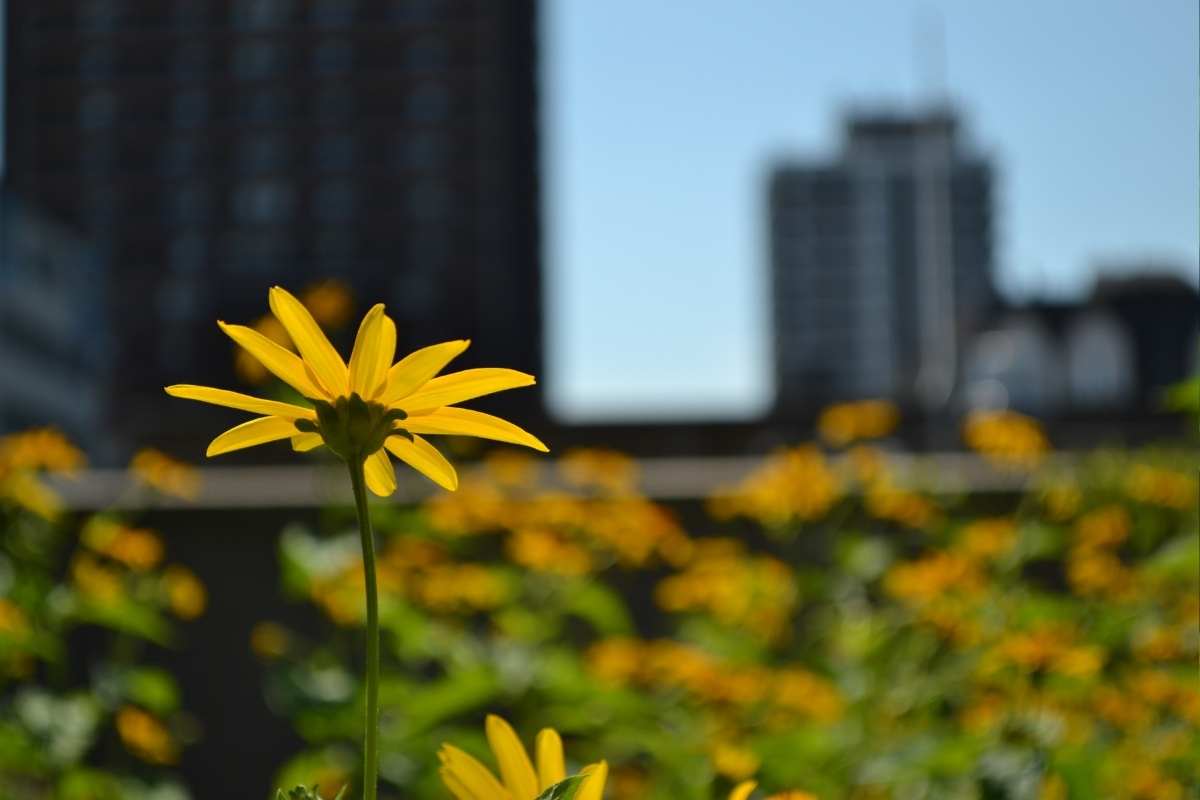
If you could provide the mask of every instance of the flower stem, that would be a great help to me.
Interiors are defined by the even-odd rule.
[[[363,457],[348,460],[352,485],[354,493],[361,536],[366,597],[366,714],[364,744],[363,800],[377,800],[378,768],[379,706],[378,701],[379,679],[380,675],[378,602],[374,540],[367,504]]]

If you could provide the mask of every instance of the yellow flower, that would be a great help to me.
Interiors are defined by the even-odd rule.
[[[154,568],[162,559],[164,548],[161,539],[150,530],[131,528],[112,520],[94,516],[85,526],[81,536],[82,542],[91,549],[125,565],[134,571],[146,571]]]
[[[463,435],[511,443],[546,451],[544,443],[512,423],[484,413],[456,407],[456,403],[511,388],[533,385],[535,377],[514,370],[494,368],[470,369],[438,377],[438,373],[470,344],[465,340],[450,341],[418,350],[393,365],[397,328],[379,303],[368,312],[361,323],[348,366],[339,355],[303,304],[281,287],[273,287],[268,295],[272,312],[287,331],[299,355],[247,327],[219,322],[221,329],[277,376],[314,404],[310,406],[263,399],[231,391],[192,385],[175,385],[165,388],[170,395],[225,406],[261,415],[218,436],[207,448],[208,457],[274,441],[290,438],[294,450],[307,451],[325,444],[342,458],[365,458],[366,485],[377,495],[388,496],[396,489],[396,478],[389,452],[446,489],[455,490],[459,482],[454,468],[421,434]]]
[[[734,779],[743,779],[757,772],[761,762],[757,755],[747,748],[726,742],[717,742],[711,747],[710,757],[714,770],[720,775]]]
[[[38,479],[35,473],[24,469],[6,473],[0,468],[0,498],[8,500],[23,508],[48,520],[54,521],[62,512],[63,505],[60,497],[55,491]]]
[[[891,433],[899,422],[899,412],[893,403],[883,400],[865,400],[856,402],[836,404],[828,407],[821,412],[817,424],[821,437],[830,444],[837,446],[843,446],[857,440],[881,438]]]
[[[19,637],[24,635],[28,630],[28,621],[22,609],[4,598],[0,598],[0,635]]]
[[[959,538],[959,546],[967,555],[980,561],[987,561],[998,557],[1010,551],[1016,542],[1016,526],[1012,518],[1002,517],[977,519],[963,528]]]
[[[138,480],[159,492],[186,500],[194,500],[199,496],[200,480],[197,471],[189,465],[153,448],[143,448],[134,455],[130,463],[130,469]]]
[[[0,474],[17,469],[44,470],[54,473],[72,474],[85,465],[86,459],[82,452],[57,430],[48,427],[32,429],[0,438]]]
[[[319,324],[328,329],[337,329],[349,321],[353,308],[353,298],[349,287],[342,281],[335,279],[325,279],[312,284],[305,288],[302,294],[303,303],[310,311]]]
[[[250,645],[253,652],[261,658],[268,660],[276,659],[286,654],[290,641],[290,637],[286,629],[276,623],[264,621],[258,623],[252,628],[250,636]]]
[[[165,569],[162,578],[168,601],[172,611],[181,619],[193,619],[203,614],[207,603],[207,595],[204,585],[190,570],[178,565],[171,565]]]
[[[178,746],[163,723],[149,713],[132,706],[123,706],[116,714],[116,725],[119,736],[126,747],[135,755],[145,761],[155,764],[172,764],[178,760]]]
[[[1041,462],[1049,448],[1049,444],[1041,427],[1034,419],[1018,413],[1009,411],[975,411],[967,416],[963,426],[963,436],[969,446],[999,466],[1031,469]]]
[[[1178,510],[1188,510],[1196,505],[1200,487],[1194,477],[1175,471],[1139,464],[1134,467],[1126,483],[1126,491],[1133,498],[1144,503],[1159,505]]]
[[[443,744],[438,756],[442,765],[440,771],[444,783],[457,800],[535,800],[541,792],[566,778],[565,761],[561,739],[555,730],[547,728],[538,733],[535,743],[536,770],[527,752],[511,726],[498,716],[488,715],[485,727],[488,742],[501,771],[499,780],[487,767],[464,751],[450,744]],[[577,800],[600,800],[603,794],[608,772],[607,762],[602,761],[585,768],[580,774],[588,777],[576,796]]]

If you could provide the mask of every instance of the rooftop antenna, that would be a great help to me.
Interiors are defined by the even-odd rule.
[[[946,84],[947,62],[945,40],[945,19],[940,9],[933,7],[926,7],[916,11],[914,29],[914,57],[918,95],[933,106],[945,105],[947,89]]]

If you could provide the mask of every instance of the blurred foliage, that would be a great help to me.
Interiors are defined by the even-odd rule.
[[[522,731],[553,725],[567,741],[571,770],[604,757],[611,766],[608,797],[683,800],[721,796],[740,780],[755,776],[764,791],[825,798],[1180,798],[1197,796],[1200,755],[1200,538],[1197,515],[1199,457],[1193,449],[1094,452],[1065,467],[1034,420],[1011,413],[975,414],[964,423],[964,440],[1013,479],[1020,490],[931,496],[908,485],[884,450],[859,440],[891,431],[895,410],[870,402],[841,406],[823,418],[824,439],[847,449],[831,452],[809,444],[776,453],[742,481],[715,494],[704,507],[659,505],[638,493],[639,465],[616,452],[568,453],[551,475],[539,461],[507,452],[493,455],[452,494],[440,494],[417,509],[377,505],[384,659],[381,797],[444,798],[435,752],[447,740],[488,762],[480,721],[487,712],[503,713]],[[351,510],[330,508],[318,530],[291,524],[279,539],[283,587],[293,599],[312,605],[323,621],[315,638],[263,621],[250,642],[265,664],[267,700],[309,744],[281,770],[279,785],[317,784],[327,797],[356,776],[361,716],[362,573]]]
[[[204,611],[204,587],[189,570],[168,563],[162,538],[115,513],[103,513],[77,518],[65,513],[46,476],[70,476],[84,464],[83,454],[51,428],[0,437],[0,797],[6,800],[184,800],[190,796],[168,772],[195,731],[181,708],[178,685],[169,673],[146,662],[147,653],[171,644],[177,618],[190,619]],[[195,488],[195,478],[186,467],[160,453],[140,454],[135,462],[138,492]],[[152,488],[165,473],[171,478],[158,489]]]

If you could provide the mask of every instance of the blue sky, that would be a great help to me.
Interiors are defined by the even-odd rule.
[[[544,166],[549,396],[552,409],[567,420],[723,418],[754,416],[771,400],[769,305],[763,224],[763,185],[768,163],[780,157],[825,157],[835,152],[846,107],[879,103],[908,108],[927,97],[941,63],[946,91],[962,110],[972,142],[998,165],[996,283],[1012,299],[1038,294],[1081,295],[1089,289],[1099,261],[1150,258],[1172,262],[1194,283],[1200,259],[1200,48],[1196,0],[1056,0],[1046,3],[767,0],[545,0],[542,25]],[[945,59],[930,58],[917,44],[940,16]]]

